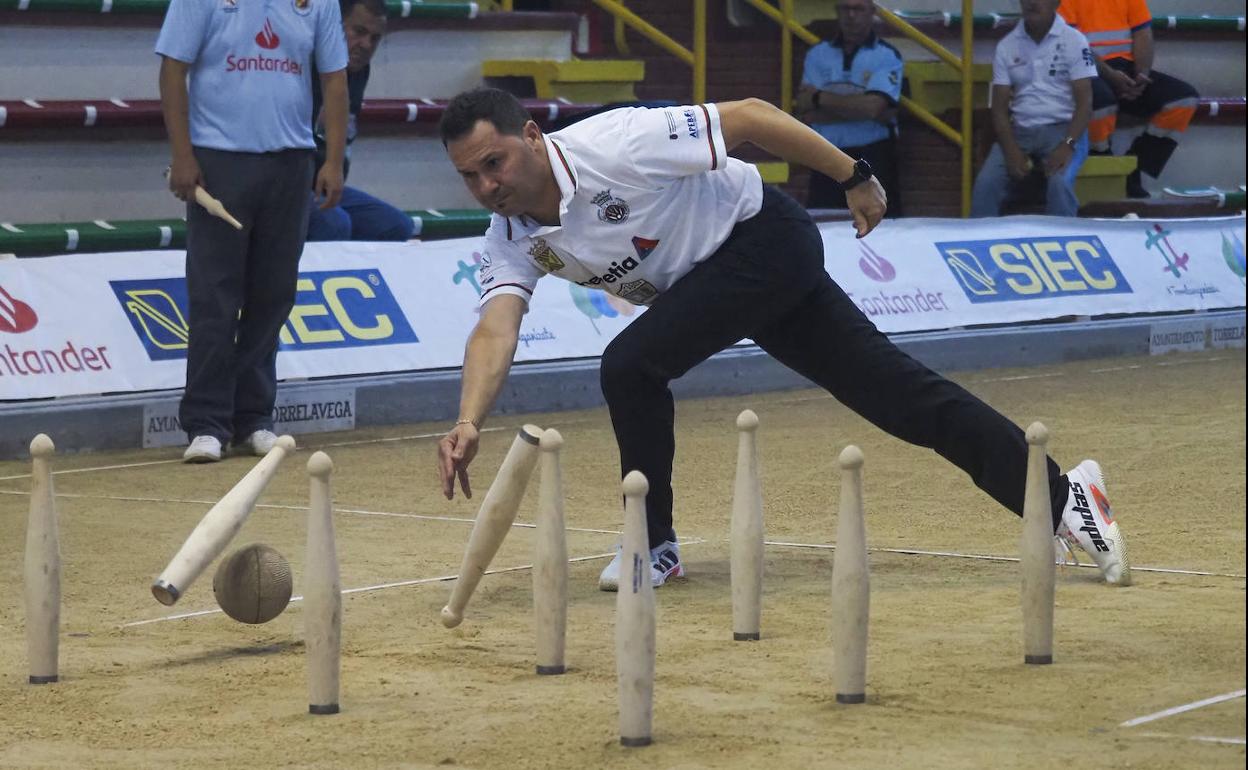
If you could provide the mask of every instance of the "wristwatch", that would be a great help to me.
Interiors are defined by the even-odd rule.
[[[873,177],[873,171],[869,163],[864,159],[859,159],[855,161],[852,175],[846,180],[839,182],[843,190],[847,191],[851,189]]]
[[[1068,135],[1063,141],[1064,144],[1073,149],[1076,144],[1076,139]]]

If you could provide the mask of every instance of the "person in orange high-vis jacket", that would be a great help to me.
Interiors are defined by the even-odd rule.
[[[1127,192],[1130,197],[1145,198],[1150,196],[1141,183],[1140,172],[1155,178],[1159,176],[1177,145],[1177,139],[1186,129],[1194,114],[1198,99],[1197,91],[1188,83],[1153,69],[1154,47],[1151,29],[1152,17],[1145,0],[1062,0],[1058,13],[1087,37],[1097,61],[1098,78],[1093,81],[1092,117],[1088,129],[1091,154],[1110,154],[1110,141],[1119,112],[1149,119],[1144,132],[1134,140],[1127,153],[1138,157],[1138,168],[1128,177]]]

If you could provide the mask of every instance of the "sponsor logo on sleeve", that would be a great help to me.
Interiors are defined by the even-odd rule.
[[[939,242],[934,244],[971,303],[1001,302],[1076,296],[1132,293],[1132,289],[1105,246],[1097,236],[1081,236]]]
[[[668,140],[675,140],[679,138],[678,124],[676,119],[670,110],[663,110],[668,129]]]
[[[695,113],[692,109],[684,109],[683,115],[688,136],[695,139],[699,138],[699,131],[698,124]]]

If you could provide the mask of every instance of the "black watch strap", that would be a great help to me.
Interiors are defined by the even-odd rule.
[[[864,159],[858,159],[855,163],[853,173],[848,179],[840,183],[843,190],[847,191],[870,179],[873,175],[873,171],[869,163]]]

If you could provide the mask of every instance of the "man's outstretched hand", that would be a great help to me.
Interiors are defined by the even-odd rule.
[[[846,191],[847,204],[852,214],[857,238],[862,238],[874,229],[883,217],[887,208],[887,199],[883,187],[874,176]]]
[[[478,451],[479,439],[479,432],[473,424],[465,422],[453,427],[438,443],[438,451],[437,466],[443,494],[448,500],[452,500],[454,496],[456,477],[466,498],[471,499],[472,495],[468,472],[468,467]]]

